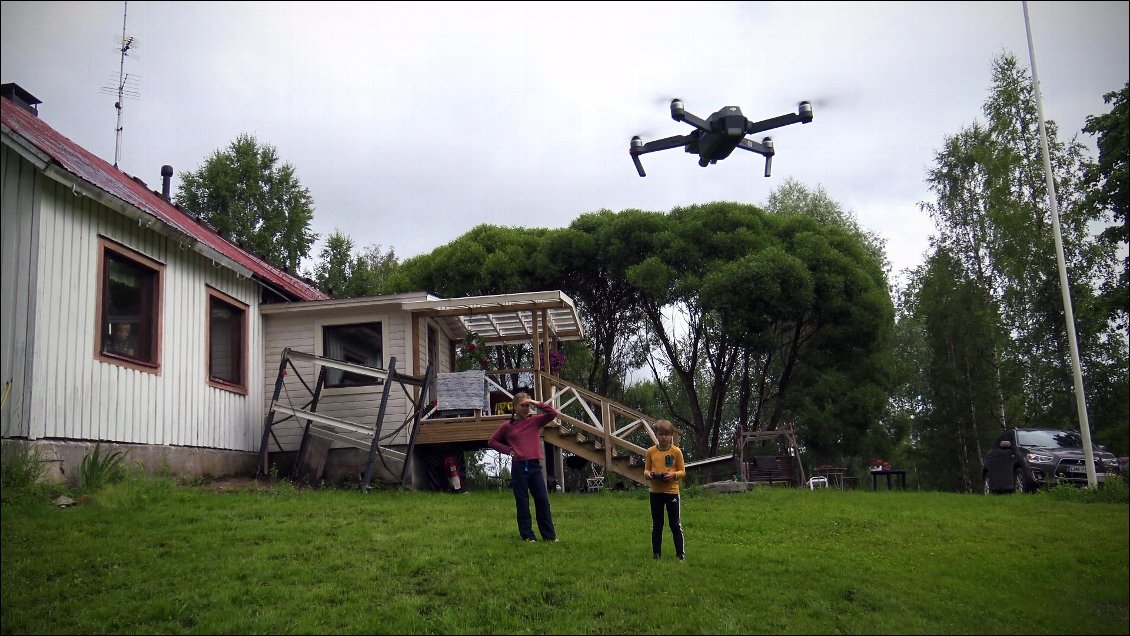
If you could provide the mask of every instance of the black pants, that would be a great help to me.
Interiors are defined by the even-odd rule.
[[[516,518],[520,536],[524,539],[535,539],[529,508],[529,497],[533,497],[535,504],[537,525],[543,540],[554,541],[556,536],[546,484],[543,478],[540,460],[514,460],[511,467],[511,484],[515,499],[516,509]]]
[[[664,510],[666,510],[673,538],[674,545],[677,557],[684,558],[684,539],[680,515],[681,507],[680,494],[650,493],[650,502],[652,521],[652,540],[653,554],[657,557],[661,555],[661,547],[664,522]]]

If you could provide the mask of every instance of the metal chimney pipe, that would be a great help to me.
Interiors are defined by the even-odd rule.
[[[167,201],[171,201],[170,197],[171,179],[174,171],[172,165],[163,165],[161,169],[162,181],[162,197]]]

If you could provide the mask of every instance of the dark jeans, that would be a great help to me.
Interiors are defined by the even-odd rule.
[[[540,460],[514,460],[511,466],[511,483],[515,498],[517,525],[522,539],[536,539],[533,533],[529,505],[529,495],[534,498],[538,528],[543,539],[549,541],[557,539],[553,523],[549,499]]]
[[[650,493],[650,502],[652,521],[652,541],[653,553],[657,558],[661,553],[662,535],[664,523],[664,510],[666,510],[670,525],[677,557],[684,558],[684,538],[681,523],[680,513],[681,509],[680,494]]]

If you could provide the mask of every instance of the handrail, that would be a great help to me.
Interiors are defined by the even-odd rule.
[[[627,436],[643,428],[653,443],[657,441],[654,430],[654,419],[589,390],[579,387],[550,374],[538,371],[537,380],[551,392],[548,400],[559,413],[558,419],[576,428],[594,435],[606,447],[606,456],[610,459],[614,449],[618,447],[634,454],[642,456],[646,453],[646,449],[628,440]],[[576,402],[589,418],[588,422],[562,412],[567,407]],[[633,418],[629,424],[616,428],[616,419],[619,415]],[[597,406],[600,416],[594,413],[593,406]]]

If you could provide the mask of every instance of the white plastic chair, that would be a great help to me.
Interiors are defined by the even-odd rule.
[[[814,476],[809,479],[807,483],[810,490],[813,490],[818,487],[822,488],[826,488],[829,486],[827,477],[823,476]]]

